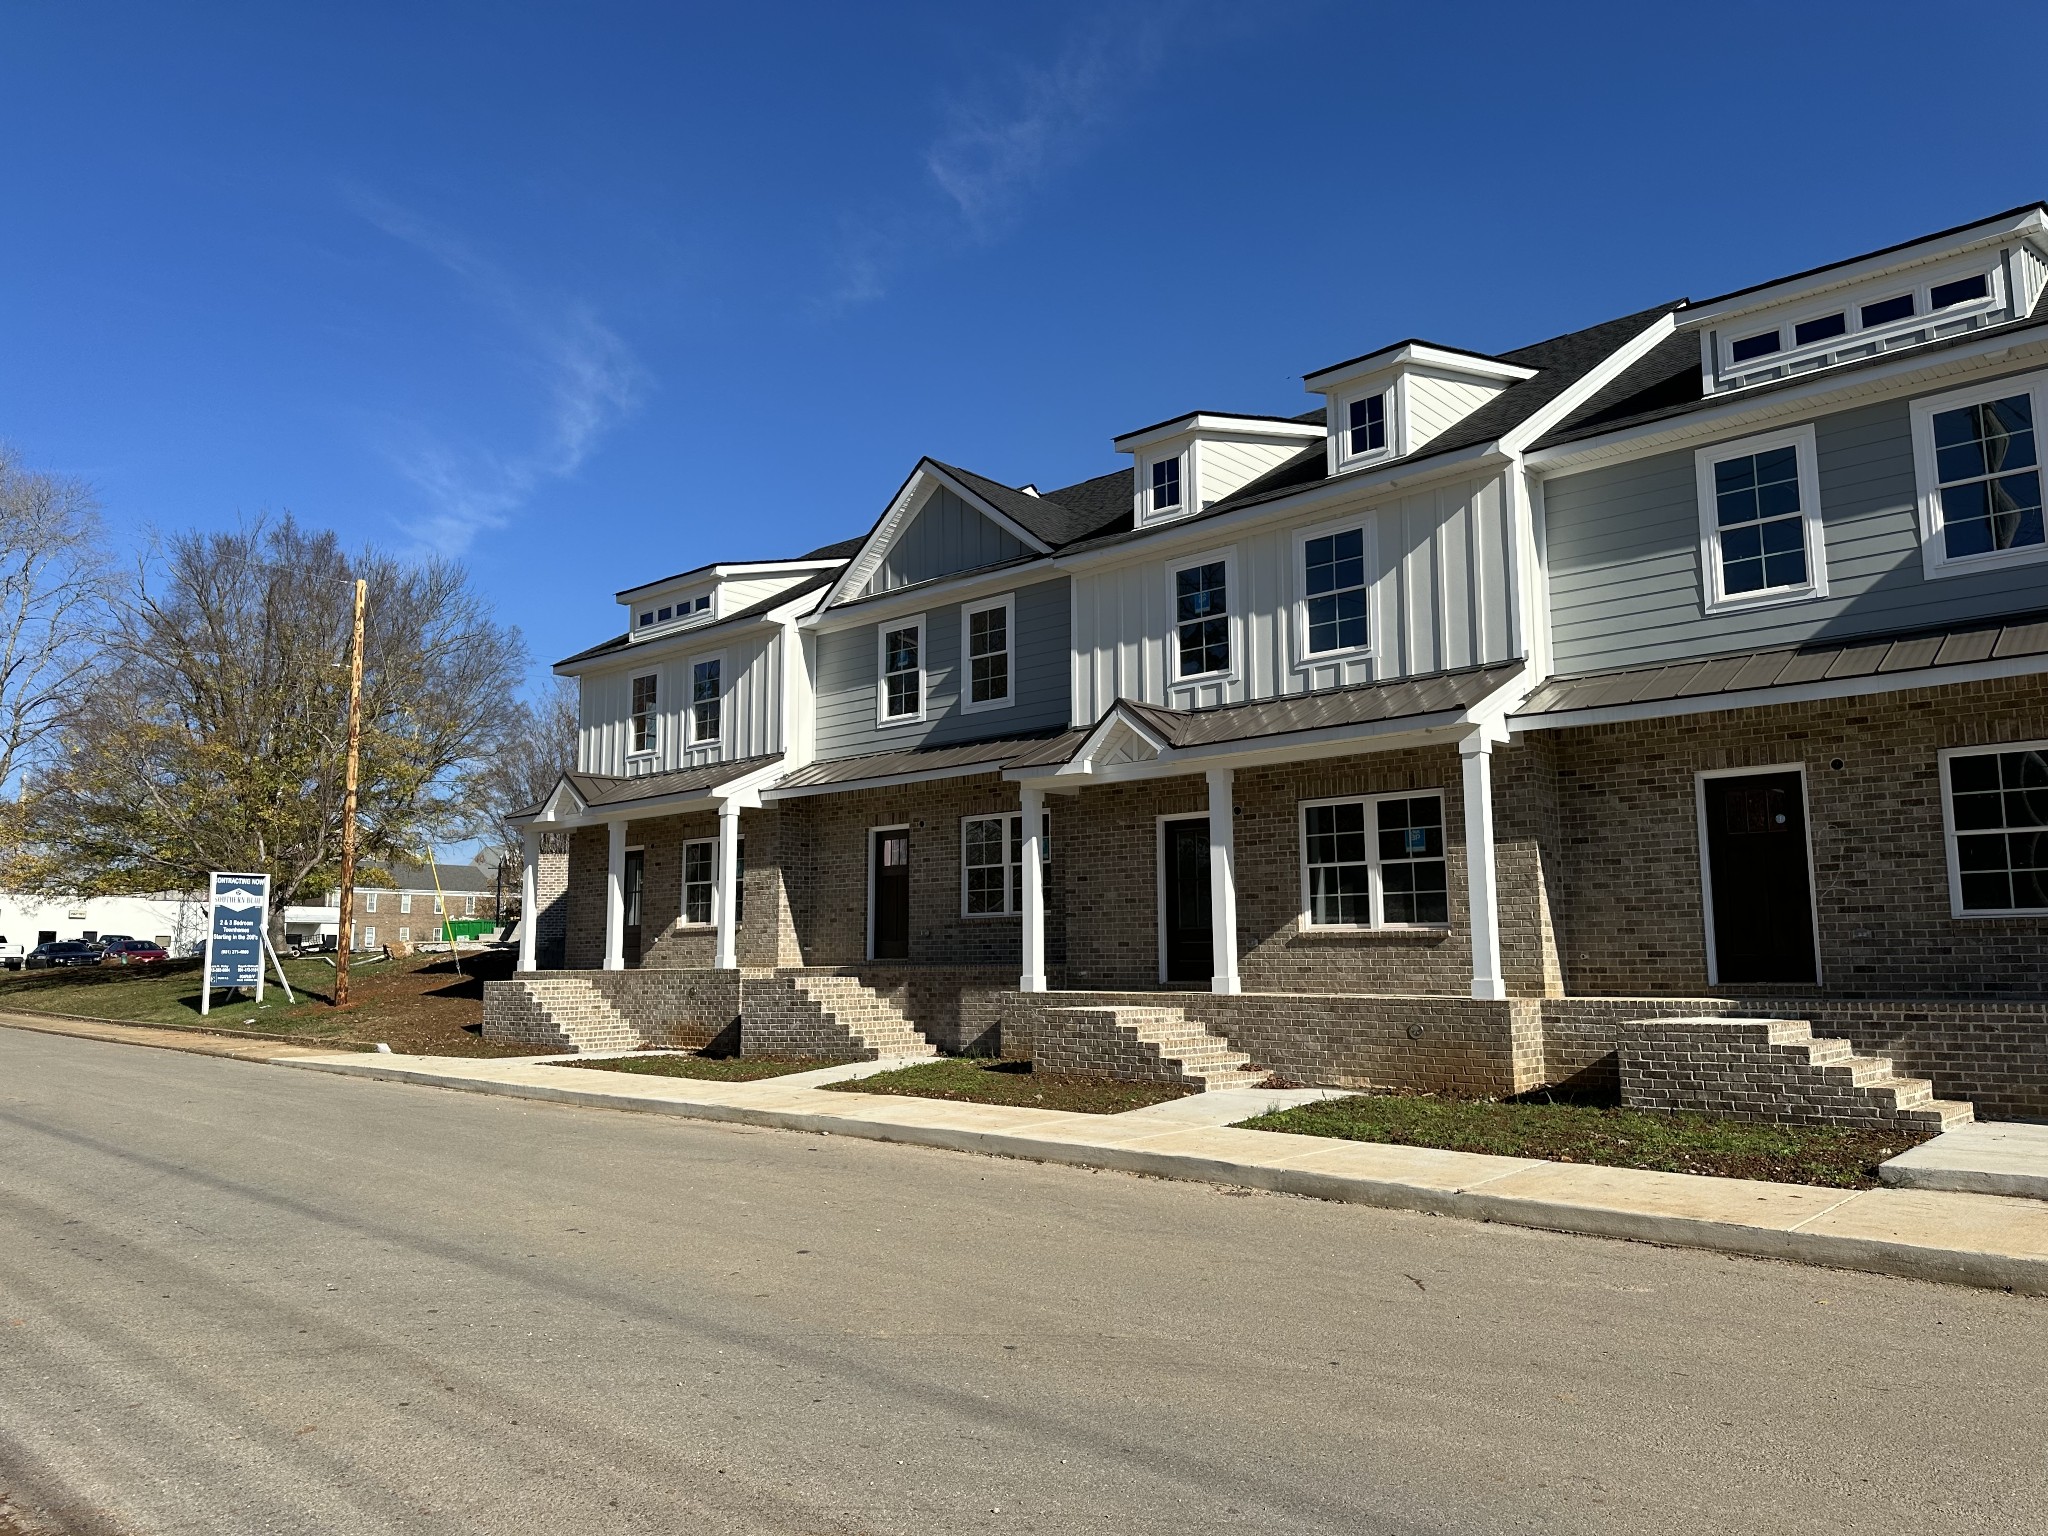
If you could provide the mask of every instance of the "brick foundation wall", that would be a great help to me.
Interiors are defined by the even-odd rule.
[[[988,1007],[1004,1056],[1027,1057],[1037,1051],[1041,1028],[1056,1009],[1174,1006],[1249,1056],[1254,1065],[1303,1084],[1488,1096],[1514,1094],[1539,1085],[1542,1067],[1540,1004],[1532,1000],[1483,1001],[1447,996],[1312,996],[1246,993],[1233,996],[1151,991],[1070,991],[966,998],[962,1009],[971,1021]]]
[[[1984,746],[2048,737],[2048,684],[2029,678],[1557,732],[1557,773],[1565,855],[1561,869],[1565,978],[1570,994],[1783,995],[1784,987],[1708,986],[1694,774],[1703,770],[1805,764],[1822,974],[1827,996],[1944,999],[2048,996],[2048,918],[1956,919],[1950,915],[1938,754],[1945,747]]]

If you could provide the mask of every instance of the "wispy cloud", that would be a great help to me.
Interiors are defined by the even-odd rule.
[[[421,495],[429,511],[410,528],[418,543],[439,554],[461,554],[479,534],[504,527],[544,483],[574,476],[607,433],[636,408],[647,377],[627,343],[583,300],[549,298],[529,288],[442,226],[372,193],[352,189],[346,196],[356,212],[382,232],[425,255],[454,277],[470,300],[496,315],[543,395],[539,430],[517,448],[461,442],[418,428],[411,441],[392,450],[396,469]]]
[[[1098,12],[1065,38],[1049,62],[1023,61],[984,77],[961,81],[940,103],[941,126],[922,154],[931,197],[881,217],[868,214],[842,222],[837,253],[837,281],[829,303],[838,308],[884,297],[893,275],[920,249],[985,245],[1004,236],[1022,215],[1030,196],[1089,153],[1111,129],[1120,103],[1154,76],[1171,39],[1207,17],[1208,4],[1170,0],[1166,4],[1113,6]]]

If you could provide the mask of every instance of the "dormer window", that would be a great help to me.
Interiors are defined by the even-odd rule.
[[[1773,354],[1781,350],[1781,338],[1778,329],[1768,331],[1735,340],[1731,347],[1731,358],[1738,363]]]
[[[1180,510],[1182,503],[1181,474],[1180,459],[1177,455],[1155,461],[1152,466],[1150,509],[1155,514]]]
[[[658,620],[663,622],[667,621],[671,618],[672,612],[671,608],[667,607],[663,607],[658,612]]]
[[[1387,446],[1386,395],[1376,394],[1349,402],[1347,410],[1348,450],[1351,457],[1382,452]]]
[[[1865,329],[1888,324],[1912,317],[1915,312],[1914,294],[1908,293],[1861,306],[1860,314],[1861,324]]]
[[[651,625],[656,622],[654,611],[643,611],[639,617],[639,622],[641,627],[646,627]]]
[[[701,612],[710,608],[712,599],[710,594],[705,594],[697,597],[692,607],[693,611]]]
[[[1847,328],[1846,313],[1838,311],[1815,319],[1798,323],[1795,327],[1795,344],[1802,347],[1831,339],[1846,334]]]
[[[1967,278],[1933,286],[1930,291],[1930,309],[1937,311],[1962,303],[1986,298],[1988,294],[1988,280],[1985,274],[1979,273]]]

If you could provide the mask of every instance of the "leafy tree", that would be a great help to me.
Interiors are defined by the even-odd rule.
[[[359,792],[360,856],[366,860],[416,857],[425,844],[482,831],[470,786],[518,718],[514,692],[526,659],[519,633],[494,621],[458,566],[443,560],[408,563],[369,550],[351,557],[331,532],[307,530],[288,517],[220,533],[182,533],[162,542],[118,596],[107,664],[63,721],[54,760],[17,807],[31,839],[11,876],[29,887],[93,894],[191,887],[216,868],[270,873],[273,934],[280,932],[285,904],[319,898],[337,879],[345,757],[349,640],[355,577],[368,580]]]
[[[477,777],[478,798],[492,820],[491,832],[500,856],[517,864],[522,856],[522,836],[510,817],[539,803],[576,764],[579,706],[576,686],[571,679],[555,678],[552,685],[537,701],[519,703],[504,740]]]

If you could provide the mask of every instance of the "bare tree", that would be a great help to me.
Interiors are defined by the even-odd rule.
[[[105,565],[100,553],[100,525],[92,492],[83,482],[25,470],[9,450],[0,445],[0,791],[11,785],[17,772],[29,767],[97,661],[97,643],[104,633]]]
[[[563,775],[576,767],[579,709],[576,685],[571,679],[555,678],[537,700],[520,702],[505,735],[475,779],[476,797],[489,816],[500,857],[517,861],[520,857],[521,831],[510,818],[542,801]]]
[[[409,564],[371,551],[348,556],[332,533],[307,530],[288,517],[222,533],[184,533],[162,542],[116,603],[114,686],[93,689],[66,714],[49,770],[31,784],[21,809],[34,844],[14,878],[47,889],[130,891],[190,886],[216,868],[271,873],[274,930],[287,903],[324,894],[336,876],[341,815],[352,581],[366,577],[371,595],[366,629],[359,815],[362,853],[369,858],[417,858],[428,844],[484,831],[466,788],[517,713],[514,689],[526,657],[518,631],[496,624],[458,566],[441,560]]]

